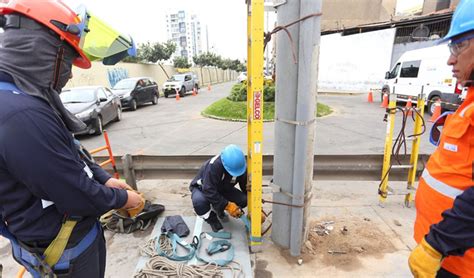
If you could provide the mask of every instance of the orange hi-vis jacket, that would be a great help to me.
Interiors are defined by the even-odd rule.
[[[447,210],[453,207],[454,200],[466,190],[474,185],[473,175],[474,149],[474,90],[469,91],[467,98],[454,114],[448,116],[442,131],[439,146],[431,156],[420,179],[415,201],[417,213],[414,230],[414,238],[419,243],[430,231],[430,225],[439,223],[443,218],[442,213]],[[447,256],[442,263],[442,267],[452,273],[462,277],[474,277],[474,247],[467,250],[463,256]]]

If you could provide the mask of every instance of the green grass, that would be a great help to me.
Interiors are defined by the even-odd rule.
[[[231,101],[226,98],[220,100],[215,102],[206,108],[202,113],[204,116],[217,118],[225,120],[238,120],[245,121],[247,116],[246,107],[246,102],[235,102]],[[274,121],[275,106],[274,102],[264,102],[264,121]],[[318,103],[317,106],[317,117],[320,117],[328,115],[332,113],[332,109],[328,106],[324,104]]]

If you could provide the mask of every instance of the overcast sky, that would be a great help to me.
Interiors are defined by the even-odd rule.
[[[205,32],[207,24],[209,32],[209,43],[210,47],[215,47],[212,51],[221,55],[226,58],[239,59],[243,61],[246,57],[246,34],[247,26],[245,0],[157,0],[153,1],[149,0],[136,0],[132,1],[118,0],[63,0],[69,5],[74,8],[83,3],[97,16],[101,18],[119,31],[130,34],[137,42],[153,41],[162,42],[167,41],[165,15],[169,12],[175,12],[179,10],[184,10],[198,16],[201,22],[203,32],[202,35],[202,44],[204,49],[206,46],[206,39]]]

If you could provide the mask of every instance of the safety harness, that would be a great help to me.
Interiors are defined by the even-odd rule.
[[[161,233],[155,243],[156,254],[167,258],[174,261],[188,261],[195,257],[198,260],[207,264],[212,264],[220,266],[225,266],[234,260],[234,248],[230,241],[231,237],[231,232],[202,232],[199,237],[194,236],[192,242],[189,243],[181,239],[176,233],[167,232],[169,233]],[[227,257],[224,259],[219,259],[213,260],[200,255],[200,250],[204,239],[210,240],[211,242],[206,249],[207,256],[210,256],[227,251]],[[187,251],[184,255],[178,255],[178,247],[180,246]],[[212,240],[216,238],[220,240]]]
[[[56,238],[52,241],[43,254],[39,254],[35,252],[30,251],[28,247],[16,239],[14,235],[9,232],[7,225],[3,220],[0,220],[0,235],[10,240],[12,247],[13,256],[17,262],[24,266],[27,270],[34,278],[47,277],[55,277],[54,271],[59,270],[65,270],[69,269],[71,261],[76,258],[88,248],[96,238],[100,228],[99,223],[95,224],[84,238],[73,248],[66,249],[67,244],[74,228],[80,218],[76,217],[65,217],[60,230]],[[15,94],[27,95],[14,85],[15,84],[0,81],[0,90],[10,91]]]
[[[192,242],[190,243],[180,238],[176,233],[163,231],[156,239],[151,240],[154,244],[155,253],[160,256],[162,256],[174,261],[188,261],[195,257],[198,260],[207,264],[211,264],[221,266],[225,266],[233,261],[235,254],[234,248],[230,240],[232,236],[230,232],[223,231],[221,232],[203,232],[198,236],[200,237],[194,236]],[[206,250],[207,255],[210,256],[214,255],[218,253],[227,252],[227,255],[225,259],[212,259],[202,256],[200,251],[202,243],[205,239],[211,241]],[[242,215],[240,218],[249,232],[250,230],[250,223],[246,215]],[[186,250],[184,255],[178,255],[178,251],[179,247]]]

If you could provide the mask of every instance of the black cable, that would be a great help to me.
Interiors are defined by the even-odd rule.
[[[406,109],[399,106],[395,108],[387,108],[387,112],[384,117],[384,120],[389,113],[394,113],[398,110],[402,112],[402,125],[398,134],[392,146],[392,156],[394,156],[398,163],[398,165],[401,165],[400,155],[400,151],[403,146],[404,148],[404,155],[408,154],[407,153],[407,149],[406,138],[416,137],[423,135],[426,131],[426,124],[420,112],[416,108],[412,108]],[[422,121],[422,125],[423,129],[419,134],[413,134],[405,137],[405,130],[408,118],[409,111],[415,111],[418,117],[420,117]],[[378,187],[378,194],[384,198],[387,198],[387,192],[382,192],[381,187],[383,183],[387,178],[392,168],[393,164],[390,162],[389,168],[381,180]],[[412,119],[415,123],[416,118],[414,113],[412,113]]]

